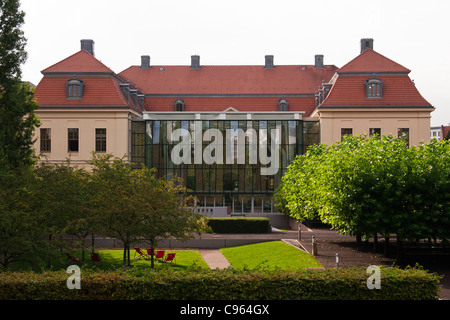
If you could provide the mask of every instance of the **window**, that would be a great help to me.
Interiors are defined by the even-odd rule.
[[[83,95],[84,80],[73,78],[66,83],[66,88],[67,92],[66,93],[67,99],[81,99]]]
[[[182,99],[178,99],[174,102],[175,110],[176,111],[184,111],[185,107],[185,103]]]
[[[345,136],[351,136],[352,134],[352,128],[341,128],[341,142]]]
[[[381,128],[369,128],[369,136],[371,136],[376,135],[381,136]]]
[[[106,129],[104,128],[97,128],[96,131],[96,146],[95,148],[96,152],[106,152]]]
[[[41,152],[51,152],[51,129],[49,128],[41,128],[40,131],[40,148]]]
[[[368,80],[367,79],[365,84],[366,86],[366,97],[369,98],[382,98],[382,93],[383,83],[381,80],[374,77],[374,78]]]
[[[68,131],[68,152],[78,152],[79,150],[79,129],[77,128],[69,128]]]
[[[405,141],[408,146],[409,146],[409,128],[398,128],[398,137],[400,137],[405,136],[406,140]]]
[[[289,104],[287,100],[285,99],[280,99],[277,104],[278,104],[278,111],[288,111],[288,108]]]

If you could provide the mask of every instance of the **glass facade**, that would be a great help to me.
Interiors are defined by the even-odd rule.
[[[143,163],[148,167],[156,168],[159,177],[169,179],[180,176],[186,185],[197,198],[199,206],[216,207],[228,207],[229,213],[238,214],[265,212],[274,212],[272,196],[288,166],[296,156],[303,153],[308,146],[319,142],[319,122],[308,122],[301,120],[190,120],[148,120],[132,122],[131,160],[135,163]]]

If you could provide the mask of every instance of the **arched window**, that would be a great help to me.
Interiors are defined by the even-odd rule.
[[[374,77],[374,78],[365,81],[366,89],[366,97],[369,98],[379,98],[381,99],[383,94],[382,90],[383,88],[383,82],[379,79]]]
[[[289,103],[286,99],[283,98],[279,100],[277,104],[278,104],[278,111],[288,111]]]
[[[66,91],[67,99],[81,99],[83,95],[84,80],[74,78],[70,80],[66,83]]]
[[[177,99],[174,103],[174,107],[175,111],[184,111],[185,107],[185,102],[181,99]]]

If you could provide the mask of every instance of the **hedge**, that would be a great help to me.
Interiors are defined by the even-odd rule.
[[[225,270],[169,271],[140,270],[134,271],[89,271],[81,270],[81,289],[67,289],[66,282],[70,275],[62,271],[37,273],[0,273],[0,300],[173,300],[373,300],[438,300],[438,288],[440,276],[418,268],[402,269],[395,267],[381,267],[381,289],[368,289],[366,284],[369,276],[364,268],[356,268],[340,269],[276,271],[238,271],[230,268]]]
[[[214,233],[234,233],[238,234],[243,233],[267,233],[271,232],[271,226],[268,218],[256,217],[247,218],[245,217],[232,217],[230,218],[208,218],[208,225],[210,226]]]

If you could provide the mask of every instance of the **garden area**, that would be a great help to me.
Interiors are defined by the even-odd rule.
[[[314,257],[306,253],[280,241],[270,241],[261,243],[231,247],[221,249],[222,254],[227,258],[230,263],[232,268],[239,270],[299,270],[307,268],[318,268],[322,266]],[[91,259],[90,252],[85,252],[84,262],[81,251],[70,252],[70,256],[75,260],[72,260],[65,254],[69,252],[54,251],[52,255],[50,268],[47,264],[50,257],[41,257],[39,265],[35,267],[37,272],[65,270],[68,265],[78,265],[82,269],[109,271],[123,269],[123,250],[119,249],[113,250],[98,250],[94,251],[100,256],[100,261],[94,261]],[[158,259],[156,255],[158,249],[155,249],[154,262],[153,270],[187,270],[210,269],[198,250],[158,250],[164,252],[164,256]],[[142,255],[132,248],[131,264],[126,268],[137,270],[151,269],[151,257],[144,248],[140,251],[145,255]],[[8,270],[10,272],[16,272],[31,271],[30,264],[25,262],[17,262],[11,264]],[[175,260],[165,262],[164,259],[169,254],[175,254]]]

